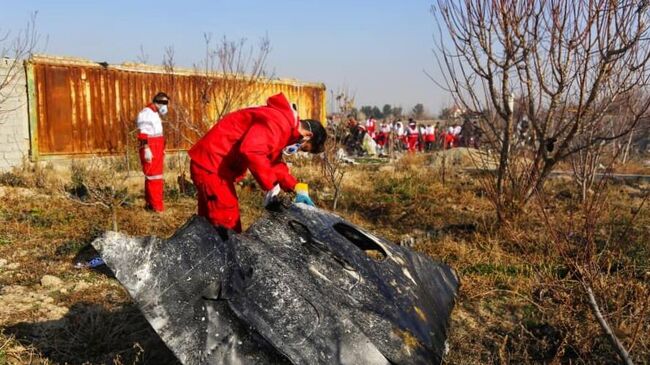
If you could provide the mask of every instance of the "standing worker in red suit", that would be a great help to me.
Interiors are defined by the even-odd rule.
[[[158,212],[164,211],[163,194],[164,184],[163,173],[165,141],[163,134],[163,130],[161,116],[167,115],[169,100],[168,96],[164,92],[159,92],[154,97],[151,103],[146,106],[138,115],[137,119],[138,137],[140,147],[139,152],[140,159],[145,177],[145,193],[146,209]]]
[[[218,121],[188,152],[191,159],[190,171],[193,182],[197,188],[198,202],[198,214],[207,218],[214,225],[241,232],[241,225],[239,209],[234,183],[242,178],[248,169],[266,193],[265,205],[282,190],[289,192],[295,189],[298,194],[306,194],[304,189],[296,189],[297,181],[289,172],[287,165],[282,160],[282,154],[291,154],[300,151],[316,153],[322,152],[327,135],[324,128],[320,122],[313,120],[299,120],[297,112],[282,93],[267,98],[267,105],[242,109],[228,114]],[[306,195],[306,200],[311,201]]]
[[[425,127],[425,134],[424,138],[425,144],[425,148],[427,152],[433,151],[433,147],[436,140],[436,127],[432,125],[429,125]]]
[[[369,136],[374,139],[376,138],[376,121],[373,117],[369,117],[366,121],[365,125],[366,131]]]
[[[408,128],[406,133],[407,137],[406,137],[408,148],[408,152],[413,153],[418,149],[419,132],[415,121],[413,118],[409,118]]]

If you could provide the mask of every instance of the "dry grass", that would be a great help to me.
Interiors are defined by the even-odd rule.
[[[616,354],[603,335],[585,303],[585,299],[545,227],[545,218],[534,205],[506,226],[496,227],[493,208],[475,179],[452,166],[443,171],[425,155],[408,156],[389,165],[355,166],[345,176],[338,215],[397,242],[409,236],[414,242],[414,249],[451,265],[461,277],[462,287],[452,319],[448,364],[530,364],[553,363],[598,364],[618,363]],[[74,259],[85,254],[84,247],[97,235],[111,226],[110,212],[98,206],[80,204],[56,193],[46,184],[39,185],[27,179],[35,172],[27,172],[12,178],[28,181],[11,188],[4,179],[0,201],[0,257],[8,261],[0,270],[0,302],[5,288],[19,286],[41,298],[52,298],[47,306],[20,307],[10,315],[0,310],[0,363],[64,363],[173,364],[173,360],[132,304],[126,292],[113,279],[95,272],[73,268]],[[605,215],[599,220],[599,278],[594,287],[619,337],[626,343],[637,363],[647,363],[650,358],[650,307],[645,300],[650,294],[650,208],[637,209],[646,189],[612,184]],[[168,236],[195,211],[194,199],[179,193],[174,179],[168,179],[166,212],[161,215],[145,212],[139,184],[128,185],[129,203],[118,208],[117,215],[119,230],[136,235]],[[579,195],[569,181],[553,180],[546,187],[551,198],[545,208],[556,226],[567,230],[579,219]],[[315,161],[295,162],[294,171],[299,179],[309,182],[314,201],[321,207],[331,207],[331,193]],[[238,186],[244,228],[264,213],[261,208],[262,194],[249,178]],[[54,290],[41,287],[40,280],[46,273],[63,279],[62,287]],[[57,314],[55,307],[66,309],[65,315]],[[49,181],[50,176],[34,180]]]

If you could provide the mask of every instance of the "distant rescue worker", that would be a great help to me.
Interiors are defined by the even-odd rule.
[[[444,145],[444,149],[446,149],[453,148],[457,146],[457,139],[455,135],[455,128],[451,126],[449,126],[445,136]]]
[[[416,151],[418,147],[419,133],[417,126],[417,124],[413,118],[410,118],[406,132],[407,137],[406,138],[408,149],[408,151],[412,153]]]
[[[216,123],[188,152],[191,159],[190,169],[192,180],[197,188],[198,202],[198,214],[207,218],[213,225],[241,232],[241,226],[239,206],[234,183],[243,178],[248,169],[260,186],[266,192],[265,205],[282,190],[289,192],[296,190],[299,195],[307,189],[296,189],[297,182],[282,159],[283,154],[292,154],[300,151],[318,153],[323,150],[327,134],[325,129],[320,122],[313,120],[300,120],[296,111],[284,95],[280,93],[269,97],[265,106],[245,108],[228,114]]]
[[[394,147],[397,151],[401,151],[404,149],[405,143],[404,134],[405,136],[405,129],[402,122],[398,119],[395,123],[394,128],[394,136],[395,134],[394,143]]]
[[[475,147],[475,142],[474,144],[475,137],[474,124],[469,118],[465,118],[461,128],[460,141],[460,145],[466,147]]]
[[[420,124],[418,126],[418,151],[423,153],[425,145],[425,140],[426,128],[424,125]]]
[[[365,124],[365,128],[367,133],[371,138],[375,139],[376,137],[377,122],[376,121],[373,117],[369,117],[366,121]]]
[[[453,134],[458,138],[460,138],[460,135],[462,131],[462,127],[460,125],[456,125],[453,130]]]
[[[353,115],[348,115],[348,119],[347,124],[348,131],[343,141],[346,148],[346,153],[353,155],[360,155],[363,151],[362,144],[366,131],[365,127],[361,126]]]
[[[151,101],[137,116],[137,122],[139,146],[139,154],[143,172],[145,176],[145,193],[146,209],[158,212],[164,211],[163,195],[164,183],[163,175],[165,140],[163,134],[163,129],[161,117],[168,113],[169,97],[163,92],[158,92]]]
[[[436,134],[435,126],[431,125],[429,125],[425,127],[425,137],[424,135],[425,147],[426,151],[429,152],[433,150],[434,142],[435,144],[436,137],[435,132]]]
[[[383,150],[387,145],[389,142],[389,138],[391,130],[391,128],[389,124],[385,121],[381,123],[379,131],[376,138],[377,145]]]

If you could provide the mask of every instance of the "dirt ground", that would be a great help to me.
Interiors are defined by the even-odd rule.
[[[383,164],[349,166],[345,176],[338,213],[358,225],[451,265],[461,277],[461,289],[451,321],[447,364],[615,364],[621,362],[595,320],[575,279],[567,275],[566,262],[558,257],[546,219],[535,204],[506,225],[496,225],[494,209],[479,178],[465,172],[462,152],[452,165],[439,163],[441,156],[407,157]],[[87,244],[113,225],[111,210],[89,200],[80,202],[67,196],[72,175],[46,168],[13,172],[0,178],[0,364],[177,364],[177,360],[164,346],[110,272],[75,267],[95,254]],[[650,363],[650,209],[643,203],[649,186],[613,184],[606,187],[609,196],[595,235],[604,240],[599,248],[600,275],[594,279],[595,290],[615,331],[640,365]],[[128,179],[125,196],[116,212],[118,230],[134,235],[169,236],[195,212],[195,198],[185,195],[175,177],[178,171],[170,171],[166,183],[166,211],[162,215],[145,211],[139,179]],[[579,195],[568,179],[557,180],[547,183],[551,201],[544,207],[557,227],[570,227],[580,219],[577,207]],[[325,208],[331,207],[332,192],[315,161],[296,161],[292,169],[300,180],[308,181],[316,204]],[[238,187],[244,227],[262,215],[262,194],[249,178]]]

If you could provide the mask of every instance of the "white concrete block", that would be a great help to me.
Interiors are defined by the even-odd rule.
[[[23,156],[24,156],[22,152],[18,151],[11,151],[7,152],[3,152],[2,155],[3,158],[9,160],[22,160]]]
[[[17,73],[12,76],[12,84],[2,90],[7,97],[0,101],[4,104],[0,106],[0,171],[5,171],[22,164],[24,157],[28,155],[29,151],[29,124],[27,106],[27,101],[26,78],[22,65],[14,69]],[[15,61],[2,59],[0,62],[0,78],[5,79],[11,65]]]

